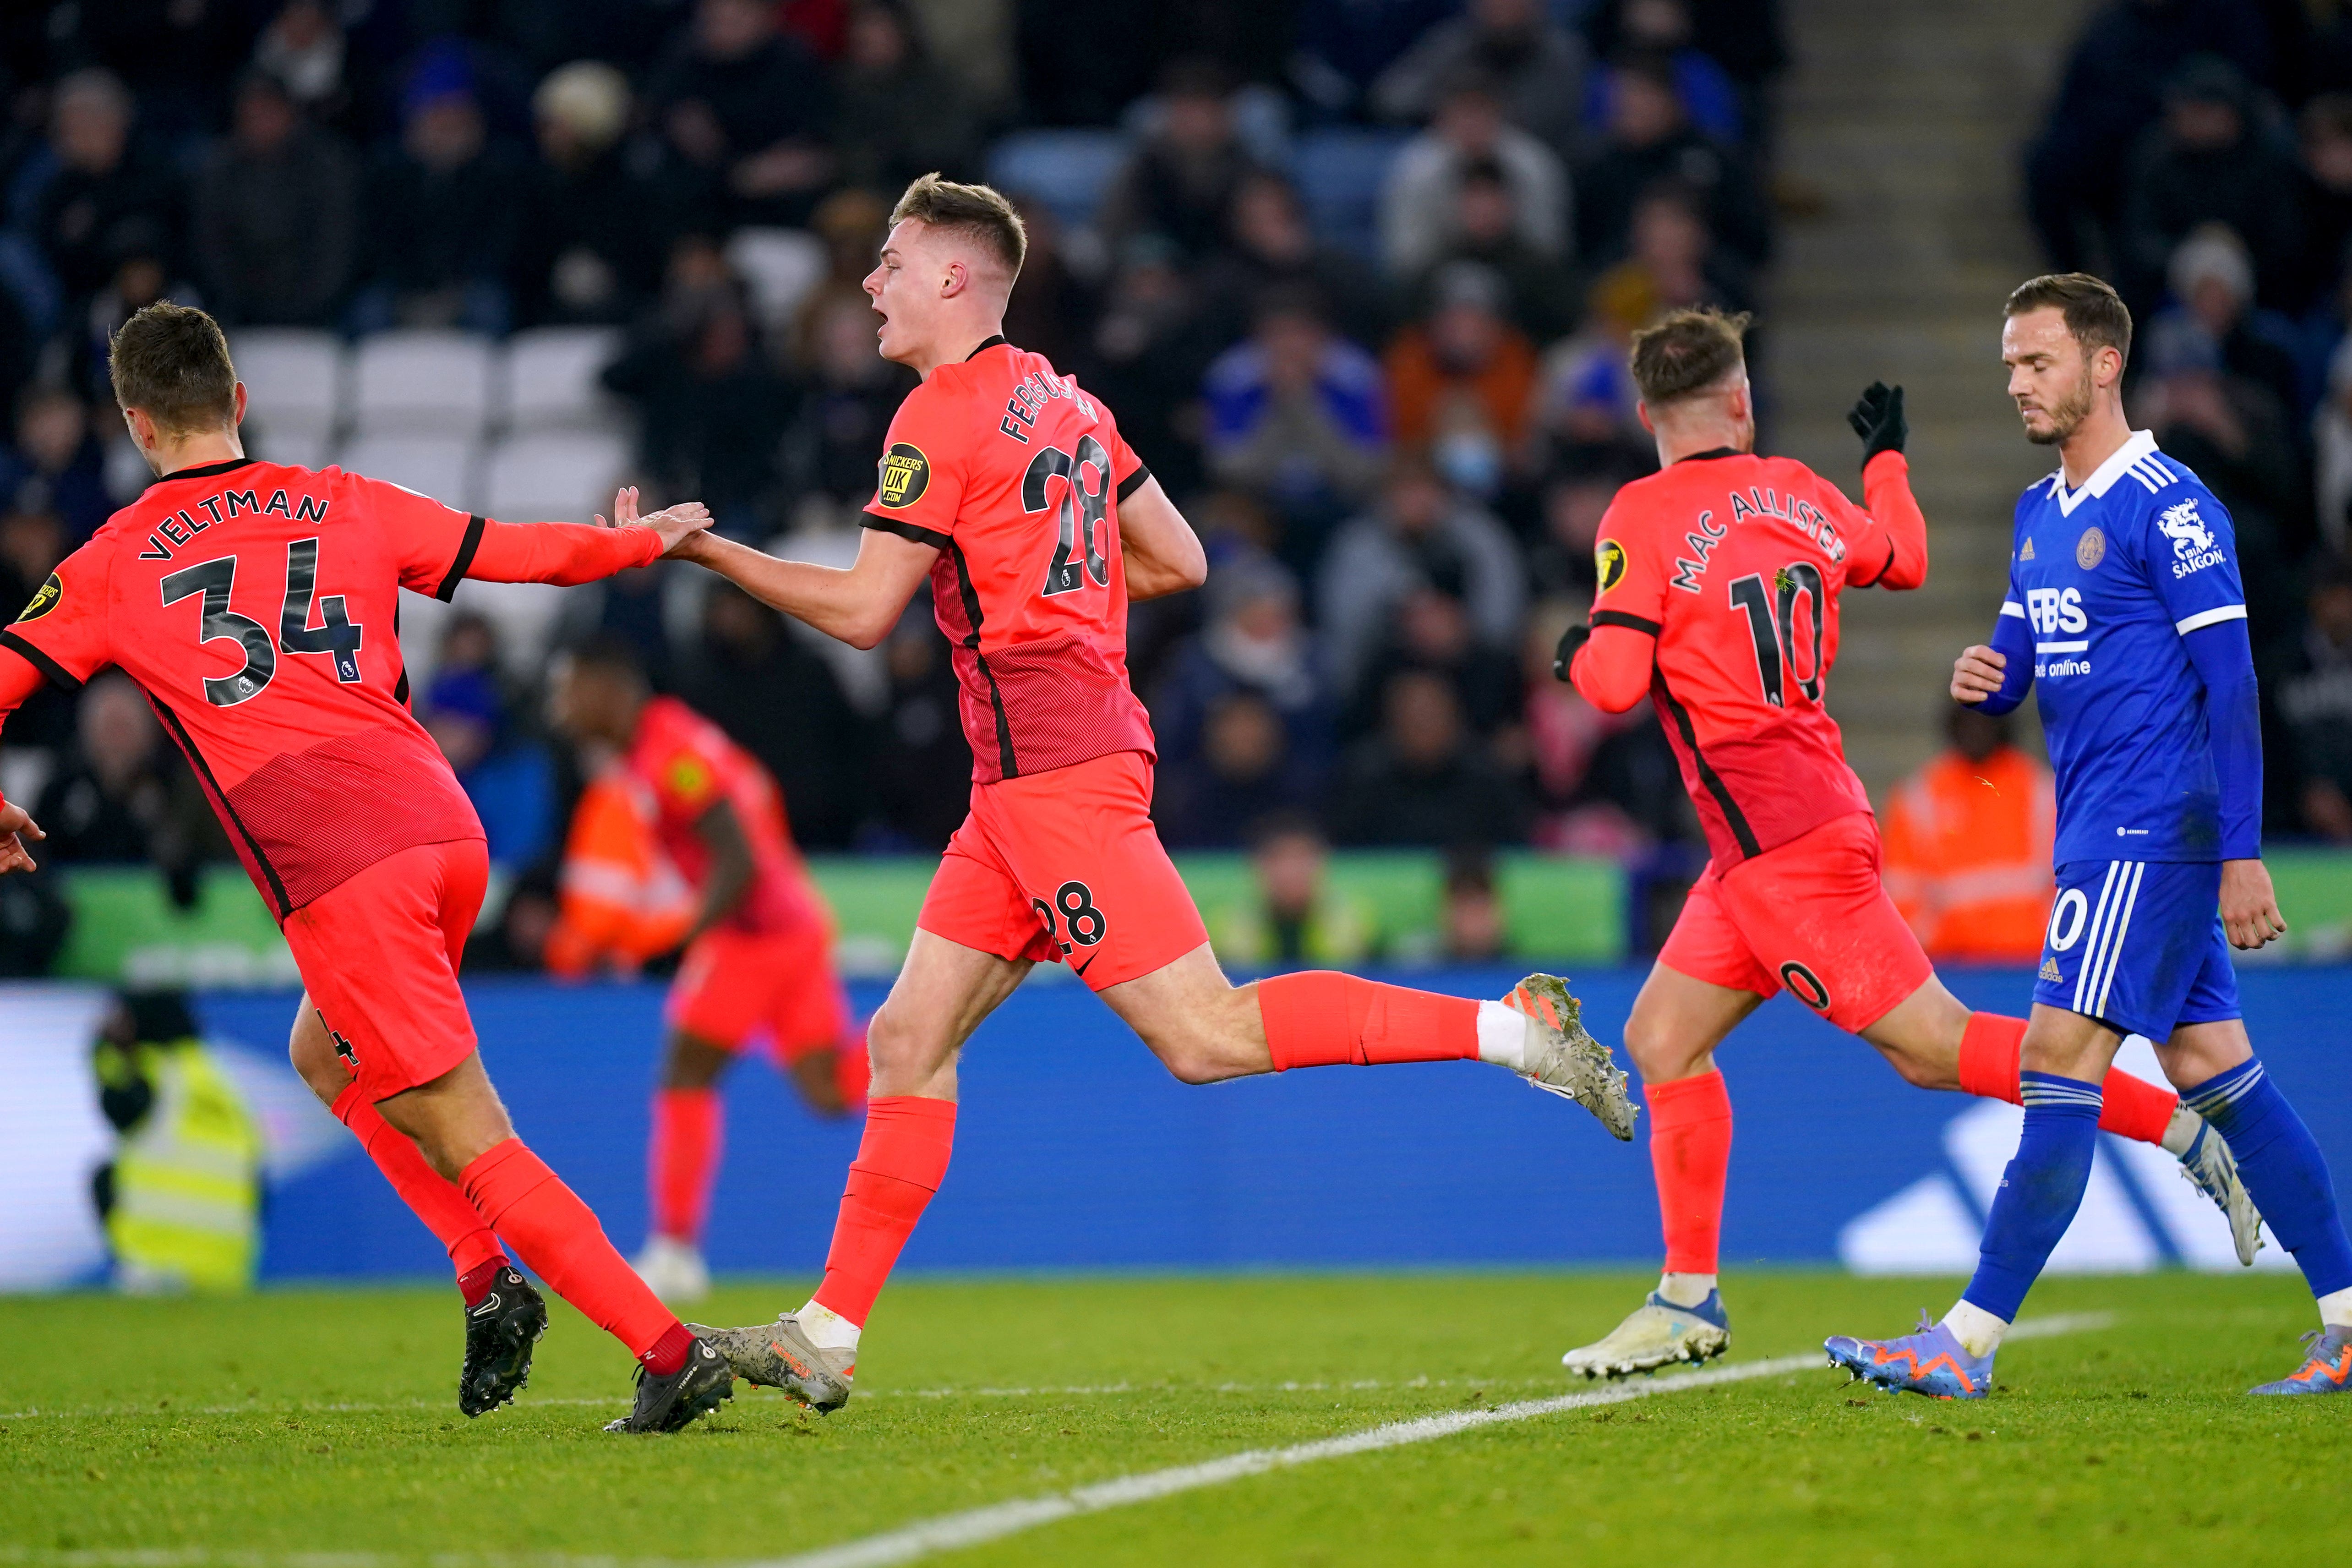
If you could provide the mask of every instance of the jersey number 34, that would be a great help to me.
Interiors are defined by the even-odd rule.
[[[310,626],[316,590],[320,541],[314,538],[290,542],[277,643],[264,625],[229,608],[239,558],[235,555],[215,559],[169,574],[161,581],[162,603],[165,607],[201,594],[200,641],[234,640],[242,646],[246,663],[237,673],[203,680],[206,701],[216,707],[232,707],[258,695],[276,676],[278,647],[290,654],[327,654],[332,657],[338,681],[349,684],[362,679],[355,655],[362,647],[363,628],[349,621],[343,595],[330,595],[318,604],[323,625]]]

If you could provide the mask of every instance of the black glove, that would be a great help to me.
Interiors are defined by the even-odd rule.
[[[1570,680],[1570,669],[1575,655],[1591,637],[1591,628],[1586,623],[1574,624],[1563,633],[1556,647],[1554,672],[1557,679],[1564,683]]]
[[[1847,417],[1851,426],[1864,444],[1864,465],[1884,451],[1902,452],[1908,434],[1903,404],[1903,388],[1899,385],[1890,388],[1881,382],[1874,382],[1862,395]]]

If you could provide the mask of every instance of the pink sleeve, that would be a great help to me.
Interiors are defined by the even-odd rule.
[[[68,689],[73,689],[114,661],[109,634],[112,537],[103,532],[62,562],[26,604],[15,621],[0,630],[0,647],[17,657],[0,662],[12,668],[12,675],[27,668],[35,672],[34,687],[42,676]]]
[[[484,521],[388,481],[347,473],[343,479],[359,508],[382,531],[398,565],[401,586],[446,601],[466,574],[464,562],[469,558]]]
[[[664,553],[660,536],[650,527],[607,528],[568,522],[508,523],[475,518],[466,548],[453,568],[456,576],[492,582],[537,583],[572,585],[601,580],[621,571],[647,564]]]

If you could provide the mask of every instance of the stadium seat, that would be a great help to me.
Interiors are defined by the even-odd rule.
[[[994,145],[988,158],[988,182],[1019,199],[1043,202],[1066,226],[1089,227],[1131,145],[1128,138],[1116,132],[1095,130],[1033,130],[1007,135]]]
[[[489,339],[446,330],[398,330],[365,338],[353,352],[352,413],[356,428],[363,434],[428,433],[472,437],[480,433],[489,416],[494,350]]]
[[[346,360],[342,343],[331,334],[321,331],[288,328],[256,328],[238,331],[230,339],[231,353],[238,377],[247,387],[249,416],[258,421],[299,424],[322,431],[331,431],[342,412]]]
[[[747,282],[755,313],[771,331],[785,328],[803,298],[824,277],[829,264],[824,243],[812,234],[794,229],[754,226],[738,230],[726,246],[726,260]]]
[[[478,454],[477,443],[467,436],[403,434],[362,434],[344,443],[338,461],[345,471],[390,481],[462,510],[475,510]]]
[[[1327,243],[1369,261],[1379,257],[1378,216],[1381,194],[1392,162],[1406,139],[1404,133],[1377,131],[1325,129],[1307,132],[1297,139],[1291,169],[1317,235]]]
[[[509,431],[614,426],[619,418],[617,407],[601,385],[600,374],[621,352],[622,335],[619,330],[595,327],[544,327],[516,333],[507,344],[504,416]]]
[[[570,430],[513,436],[491,449],[478,497],[485,515],[513,521],[585,521],[599,511],[608,513],[614,489],[630,465],[630,446],[625,438],[610,431]]]
[[[257,416],[249,415],[240,432],[247,455],[265,461],[316,468],[325,466],[334,444],[334,430],[329,422],[309,419],[293,410]]]

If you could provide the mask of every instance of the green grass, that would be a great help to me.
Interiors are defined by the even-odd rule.
[[[1387,1421],[1560,1393],[1559,1351],[1610,1326],[1648,1283],[1631,1275],[1411,1275],[906,1282],[887,1292],[868,1336],[853,1405],[824,1421],[747,1384],[717,1418],[674,1438],[619,1438],[598,1429],[625,1406],[626,1355],[561,1305],[521,1404],[474,1423],[453,1406],[461,1325],[448,1289],[276,1291],[237,1301],[142,1301],[89,1296],[0,1300],[0,1563],[205,1562],[289,1568],[289,1554],[371,1552],[431,1568],[509,1556],[733,1563],[783,1556],[929,1517],[1231,1453],[1349,1433]],[[2034,1313],[2114,1309],[2114,1327],[2005,1349],[2000,1389],[1982,1405],[1864,1396],[1825,1369],[1486,1427],[1413,1447],[1326,1461],[1043,1527],[940,1560],[952,1563],[2172,1563],[2344,1562],[2352,1400],[2248,1400],[2244,1387],[2292,1370],[2311,1303],[2293,1276],[2051,1280],[2036,1292]],[[1895,1332],[1953,1296],[1954,1283],[1765,1273],[1731,1279],[1736,1362],[1808,1350],[1828,1331]],[[732,1286],[709,1310],[720,1321],[764,1318],[801,1289]]]

